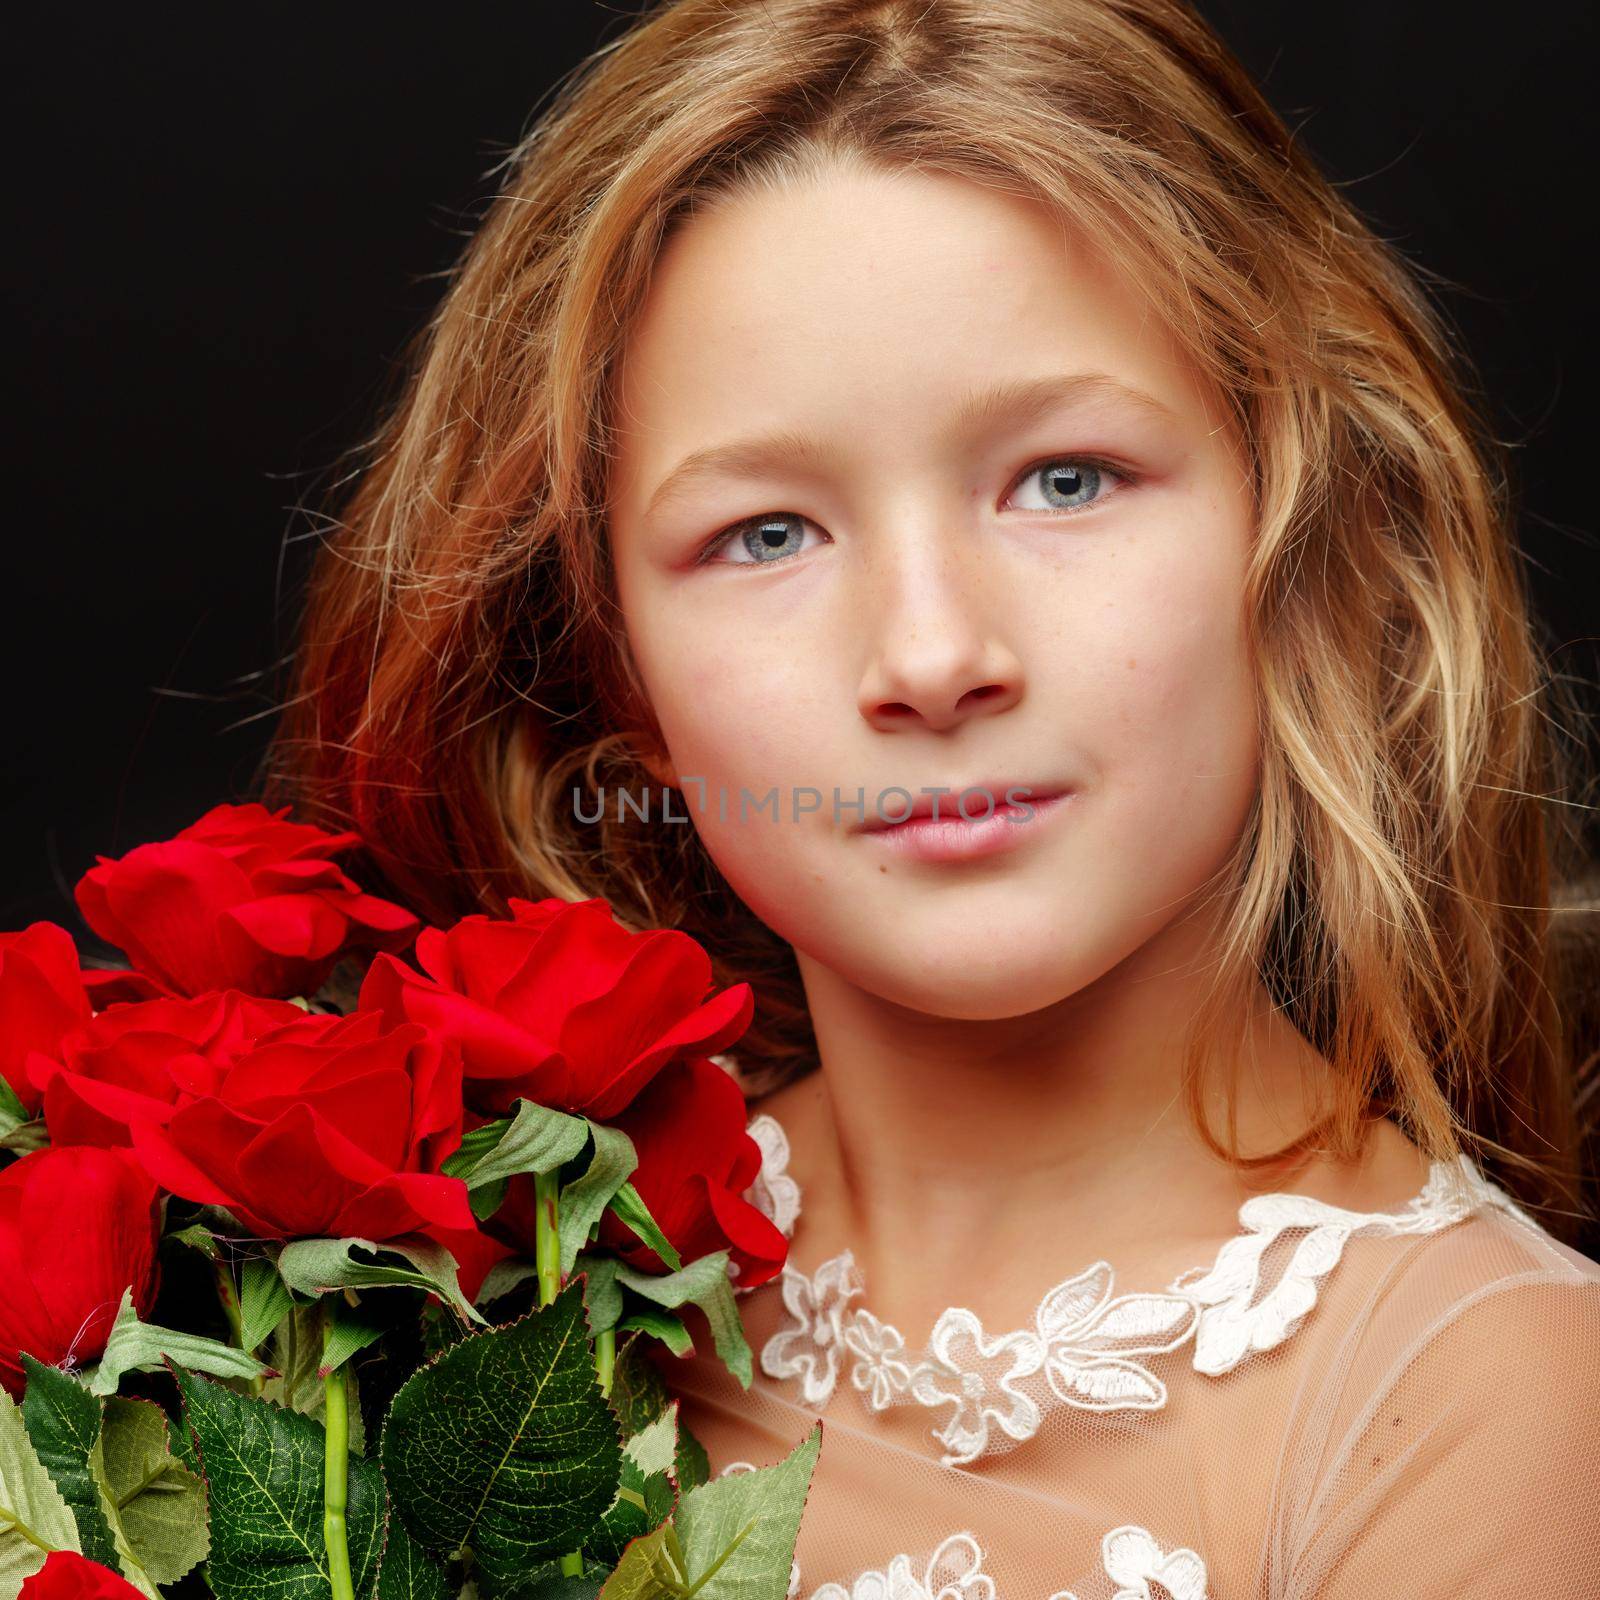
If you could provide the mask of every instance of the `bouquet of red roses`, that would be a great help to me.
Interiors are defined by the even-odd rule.
[[[0,937],[0,1600],[215,1594],[219,1600],[455,1600],[459,1597],[783,1597],[821,1428],[775,1466],[715,1479],[640,1341],[691,1350],[683,1308],[700,1308],[720,1359],[748,1386],[752,1366],[732,1291],[778,1273],[788,1241],[744,1195],[761,1166],[739,1087],[713,1056],[744,1034],[754,1007],[748,984],[714,993],[707,953],[681,931],[626,931],[604,901],[512,900],[507,920],[472,914],[441,930],[351,882],[334,858],[357,842],[254,805],[219,805],[173,838],[97,862],[75,889],[87,925],[128,957],[127,969],[84,969],[70,933],[46,921]]]

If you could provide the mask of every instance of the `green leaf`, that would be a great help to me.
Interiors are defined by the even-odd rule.
[[[464,1328],[459,1318],[450,1313],[435,1299],[425,1303],[419,1321],[423,1360],[429,1360],[468,1335],[471,1330]]]
[[[627,1434],[637,1437],[670,1406],[674,1408],[677,1442],[673,1472],[681,1492],[710,1480],[709,1458],[704,1448],[683,1421],[675,1399],[670,1397],[658,1370],[649,1359],[646,1346],[635,1336],[619,1343],[614,1365],[610,1398]]]
[[[102,1402],[66,1373],[24,1354],[21,1359],[27,1380],[22,1406],[23,1421],[37,1456],[72,1511],[80,1536],[80,1549],[85,1556],[115,1570],[117,1564],[115,1544],[90,1467],[90,1457],[100,1436]]]
[[[0,1150],[13,1150],[19,1153],[26,1153],[46,1147],[49,1142],[45,1123],[40,1119],[30,1119],[29,1115],[5,1078],[0,1074]]]
[[[4,1075],[0,1073],[0,1135],[7,1134],[30,1120],[28,1112]]]
[[[635,1193],[627,1180],[639,1163],[632,1141],[622,1130],[591,1122],[585,1122],[595,1148],[585,1171],[561,1189],[558,1202],[558,1220],[562,1276],[571,1275],[578,1253],[605,1210],[622,1192]],[[641,1200],[633,1209],[654,1227]]]
[[[325,1433],[318,1422],[269,1402],[251,1399],[173,1366],[206,1482],[210,1511],[211,1547],[205,1575],[218,1600],[323,1600],[331,1586],[323,1535]],[[374,1463],[350,1457],[347,1532],[353,1587],[358,1598],[372,1594],[383,1523],[385,1487]]]
[[[324,1360],[320,1305],[296,1304],[290,1315],[283,1319],[273,1337],[272,1354],[276,1375],[265,1382],[260,1397],[320,1421],[324,1418],[326,1390],[321,1368]],[[364,1454],[366,1441],[355,1369],[347,1370],[349,1449],[356,1454]]]
[[[483,1600],[598,1600],[606,1578],[606,1573],[590,1569],[579,1575],[568,1575],[561,1572],[558,1560],[540,1566],[520,1575],[515,1584],[492,1587],[479,1586]],[[462,1600],[471,1600],[464,1590]]]
[[[125,1290],[100,1363],[84,1374],[91,1395],[107,1396],[115,1393],[123,1375],[130,1371],[159,1371],[166,1356],[192,1369],[227,1378],[252,1378],[264,1375],[269,1370],[253,1356],[215,1340],[141,1322],[132,1304],[131,1290]]]
[[[678,1421],[675,1477],[682,1492],[711,1480],[709,1457],[705,1448],[684,1422]]]
[[[478,1292],[475,1303],[480,1306],[487,1306],[497,1299],[509,1293],[538,1274],[535,1264],[526,1260],[508,1259],[495,1263],[486,1274]]]
[[[624,1311],[623,1297],[617,1286],[617,1272],[620,1264],[615,1257],[585,1253],[575,1260],[574,1269],[585,1280],[585,1301],[592,1331],[596,1334],[613,1329]]]
[[[377,1582],[377,1600],[453,1600],[445,1570],[407,1531],[398,1518],[390,1515]]]
[[[29,1114],[5,1077],[0,1074],[0,1150],[7,1149],[25,1153],[46,1147],[49,1142],[46,1127],[41,1119],[30,1119]]]
[[[342,1298],[331,1297],[326,1303],[330,1320],[318,1368],[318,1377],[324,1378],[341,1367],[355,1355],[375,1342],[384,1332],[384,1324],[362,1306],[352,1307]]]
[[[784,1600],[803,1510],[821,1441],[820,1421],[786,1458],[772,1466],[716,1479],[683,1495],[673,1520],[687,1565],[687,1575],[700,1600]]]
[[[483,1222],[494,1216],[504,1203],[508,1191],[509,1179],[502,1178],[469,1190],[468,1195],[469,1207],[476,1221]]]
[[[625,1441],[624,1450],[647,1474],[672,1470],[676,1455],[677,1411],[678,1402],[674,1400],[668,1408],[642,1430]]]
[[[690,1301],[698,1305],[705,1314],[713,1336],[715,1349],[729,1371],[748,1389],[753,1379],[752,1361],[727,1271],[729,1252],[725,1249],[698,1258],[677,1272],[666,1275],[651,1275],[619,1263],[616,1270],[617,1281],[661,1305],[673,1308]]]
[[[514,1117],[489,1123],[464,1135],[458,1148],[441,1166],[444,1174],[463,1178],[471,1192],[502,1181],[518,1174],[552,1172],[582,1152],[588,1139],[588,1120],[519,1099]]]
[[[663,1233],[631,1182],[624,1182],[618,1190],[611,1204],[612,1212],[639,1238],[654,1251],[671,1271],[678,1271],[682,1265],[681,1257]]]
[[[204,1224],[196,1222],[170,1232],[165,1237],[197,1251],[213,1262],[221,1260],[221,1250],[214,1232]]]
[[[81,1551],[80,1535],[72,1512],[31,1443],[22,1412],[5,1389],[0,1386],[0,1594],[16,1595],[25,1580],[40,1568],[51,1550]]]
[[[278,1272],[290,1289],[314,1298],[338,1289],[397,1286],[421,1288],[440,1297],[468,1321],[483,1324],[485,1319],[461,1292],[458,1266],[448,1250],[429,1238],[415,1235],[377,1243],[361,1238],[299,1240],[286,1245],[278,1258]],[[379,1259],[383,1255],[399,1256],[407,1265],[399,1265]],[[371,1259],[358,1259],[357,1252]]]
[[[511,1582],[534,1561],[580,1547],[583,1537],[613,1499],[620,1476],[621,1446],[618,1425],[596,1378],[578,1284],[573,1283],[548,1304],[509,1324],[459,1340],[407,1380],[394,1399],[381,1439],[381,1457],[394,1505],[410,1531],[427,1548],[444,1555],[467,1546],[490,1581]]]
[[[631,1540],[655,1530],[674,1512],[679,1492],[669,1476],[676,1454],[676,1402],[639,1433],[625,1442],[618,1496],[584,1544],[584,1555],[610,1565],[619,1561]]]
[[[675,1547],[675,1531],[668,1521],[651,1533],[636,1539],[628,1546],[617,1566],[602,1588],[599,1600],[660,1600],[683,1595],[689,1586],[682,1579],[681,1571],[672,1553]]]
[[[242,1326],[240,1343],[247,1351],[254,1352],[271,1337],[294,1303],[291,1292],[282,1279],[274,1262],[261,1256],[247,1259],[241,1268],[238,1291]]]
[[[167,1418],[159,1406],[147,1401],[115,1397],[107,1401],[96,1457],[92,1464],[110,1510],[114,1533],[119,1531],[126,1553],[156,1585],[174,1584],[206,1556],[208,1546],[206,1498],[203,1482],[170,1452]]]
[[[657,1529],[671,1517],[678,1500],[678,1491],[666,1473],[646,1474],[633,1459],[624,1455],[617,1497],[598,1524],[590,1530],[583,1547],[585,1558],[610,1566],[619,1562],[632,1541]]]
[[[618,1331],[639,1330],[647,1333],[664,1343],[674,1355],[682,1356],[694,1353],[692,1339],[682,1320],[668,1312],[639,1307],[616,1325]]]

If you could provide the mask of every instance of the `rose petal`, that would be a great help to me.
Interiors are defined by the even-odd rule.
[[[338,1234],[333,1224],[364,1186],[329,1160],[330,1131],[308,1106],[296,1104],[262,1131],[237,1159],[238,1211],[255,1219],[262,1232],[285,1238]]]
[[[367,1237],[379,1240],[413,1232],[434,1233],[438,1229],[464,1231],[475,1227],[464,1181],[438,1174],[400,1173],[388,1175],[349,1201],[337,1217],[333,1235]]]
[[[255,945],[276,956],[303,961],[319,961],[336,952],[347,934],[348,922],[322,898],[309,894],[283,894],[242,902],[229,908],[226,916],[240,928]]]
[[[135,965],[184,994],[225,986],[227,979],[211,930],[216,915],[252,894],[248,880],[239,868],[215,851],[198,844],[175,840],[138,846],[103,872],[104,908],[80,896],[79,904],[94,931],[129,954]]]

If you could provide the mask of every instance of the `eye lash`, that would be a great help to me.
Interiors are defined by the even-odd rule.
[[[1030,476],[1044,467],[1061,462],[1082,464],[1116,476],[1123,488],[1136,485],[1141,477],[1124,465],[1097,455],[1059,452],[1038,459],[1024,468],[1014,477],[1006,494],[1007,499]],[[761,513],[738,521],[710,537],[694,558],[693,566],[712,564],[716,553],[742,530],[773,517],[792,516],[809,522],[802,514],[780,510]],[[1032,515],[1071,516],[1093,509],[1097,501],[1085,506],[1073,508],[1056,508],[1041,512],[1031,512]],[[783,563],[765,562],[761,563],[730,563],[730,565],[774,565]]]
[[[711,564],[715,554],[738,533],[747,528],[776,516],[792,516],[808,522],[801,514],[783,511],[761,513],[738,521],[712,536],[697,554],[692,565],[697,566]],[[781,563],[766,562],[762,563],[729,563],[729,565],[772,565]]]
[[[1123,488],[1132,487],[1141,481],[1140,475],[1124,465],[1094,454],[1069,452],[1056,453],[1039,458],[1017,474],[1006,494],[1007,499],[1034,474],[1046,466],[1064,462],[1088,466],[1098,471],[1110,473],[1119,480],[1118,494]],[[1029,512],[1030,515],[1061,516],[1074,516],[1093,509],[1101,502],[1097,500],[1081,507],[1057,508]]]

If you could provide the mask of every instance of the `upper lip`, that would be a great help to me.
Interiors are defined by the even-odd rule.
[[[991,810],[1006,804],[1008,793],[1015,792],[1014,804],[1026,805],[1066,793],[1070,785],[1045,781],[1029,783],[1014,779],[989,779],[945,786],[939,795],[912,790],[913,804],[904,817],[897,813],[903,802],[902,793],[890,789],[882,790],[868,801],[868,815],[855,831],[880,831],[920,818],[931,818],[937,797],[940,820],[962,820],[961,797],[967,795],[967,807],[973,821],[981,820]],[[895,815],[885,818],[877,813],[880,807],[895,811]],[[992,797],[992,805],[986,804],[985,795]],[[923,787],[930,789],[941,787],[931,784]],[[892,802],[882,797],[893,794]]]

